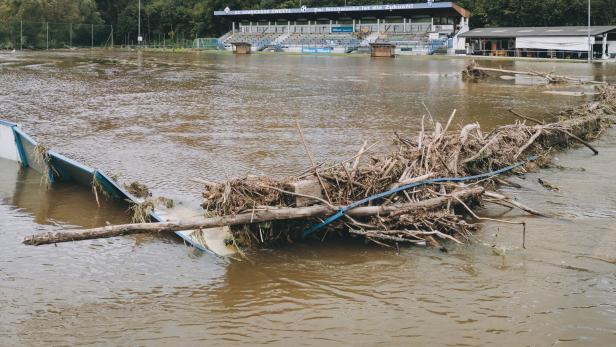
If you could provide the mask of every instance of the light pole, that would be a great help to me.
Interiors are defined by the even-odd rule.
[[[592,59],[592,52],[591,33],[591,4],[590,0],[588,0],[588,49],[588,63],[591,63]]]
[[[137,38],[139,47],[141,44],[142,38],[140,29],[141,23],[141,0],[139,0],[138,3],[138,38]]]

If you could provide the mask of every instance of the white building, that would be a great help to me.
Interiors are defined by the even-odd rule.
[[[599,59],[616,58],[616,26],[593,26],[589,27],[581,26],[567,26],[565,27],[521,27],[485,28],[473,29],[458,36],[466,40],[467,54],[491,56],[540,57],[546,58],[587,59],[590,45],[592,45],[593,58]]]

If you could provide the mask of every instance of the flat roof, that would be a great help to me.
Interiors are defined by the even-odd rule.
[[[392,15],[392,13],[402,15],[410,12],[419,14],[437,11],[446,11],[458,14],[463,17],[470,17],[470,12],[453,2],[426,2],[422,3],[394,4],[355,6],[325,7],[316,7],[312,8],[304,6],[300,8],[270,9],[242,10],[232,10],[228,8],[221,11],[214,11],[214,16],[223,16],[244,19],[257,17],[266,19],[281,18],[293,18],[323,16],[332,15],[336,17],[358,17],[362,15]]]
[[[588,26],[560,26],[558,27],[526,27],[478,28],[459,35],[460,37],[479,38],[505,38],[522,37],[545,36],[588,36]],[[590,26],[590,35],[594,36],[603,34],[616,30],[616,26]]]

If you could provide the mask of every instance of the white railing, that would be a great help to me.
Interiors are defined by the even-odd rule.
[[[442,32],[453,33],[454,31],[454,25],[434,25],[434,32]]]

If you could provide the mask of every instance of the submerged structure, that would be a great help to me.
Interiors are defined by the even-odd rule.
[[[232,49],[234,53],[239,54],[250,54],[251,52],[251,45],[250,43],[240,42],[233,42],[232,45]]]
[[[55,184],[60,182],[92,188],[93,197],[98,203],[100,199],[112,199],[118,204],[125,205],[127,212],[130,208],[139,216],[139,221],[164,222],[180,218],[187,220],[198,220],[202,219],[199,213],[195,214],[186,211],[156,206],[156,201],[137,196],[129,191],[130,187],[122,185],[114,179],[101,171],[89,167],[49,149],[37,142],[27,134],[16,124],[0,119],[0,159],[14,161],[20,163],[21,167],[36,171],[42,176],[41,183],[52,189]],[[174,233],[188,244],[200,250],[222,255],[232,254],[234,250],[223,243],[227,231],[219,228],[210,230],[184,230]]]
[[[388,43],[372,43],[370,44],[371,50],[371,56],[374,57],[394,57],[395,55],[395,50],[396,46],[392,44]]]
[[[243,42],[252,44],[252,51],[270,50],[309,53],[349,53],[364,48],[368,50],[369,44],[377,42],[396,45],[396,54],[415,54],[419,55],[432,54],[438,51],[464,52],[464,40],[459,39],[458,35],[468,30],[469,11],[452,2],[436,2],[429,1],[421,3],[373,5],[361,6],[317,7],[312,8],[304,6],[299,8],[247,10],[233,10],[228,8],[213,13],[229,25],[229,31],[219,39],[229,51],[233,42]]]

